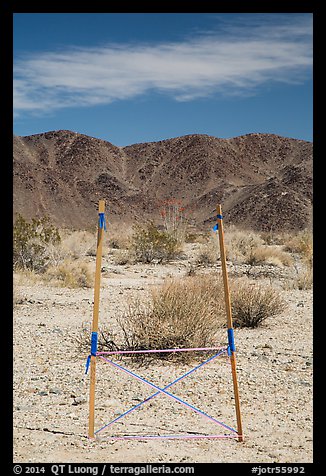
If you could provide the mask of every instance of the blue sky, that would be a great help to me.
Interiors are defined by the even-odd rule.
[[[119,146],[142,142],[156,141],[188,134],[200,133],[222,138],[228,138],[250,133],[270,133],[312,141],[312,14],[306,13],[222,13],[79,13],[15,13],[14,18],[14,134],[29,135],[57,129],[67,129],[109,141]]]

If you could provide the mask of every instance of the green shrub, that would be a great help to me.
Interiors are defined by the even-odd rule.
[[[14,224],[13,233],[13,251],[14,269],[28,269],[36,271],[44,271],[48,264],[49,260],[47,253],[47,246],[56,244],[60,242],[60,235],[58,229],[53,225],[48,217],[38,218],[34,218],[29,222],[23,218],[20,214],[18,214]]]
[[[136,225],[134,228],[134,233],[131,239],[131,246],[135,257],[135,261],[145,263],[152,263],[154,260],[160,263],[168,261],[177,257],[180,251],[180,247],[177,239],[165,231],[161,231],[155,226],[153,222],[150,222],[144,226]]]

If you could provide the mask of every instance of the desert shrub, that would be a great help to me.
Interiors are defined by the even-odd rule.
[[[169,279],[161,286],[156,288],[152,291],[151,302],[146,305],[137,300],[130,303],[124,316],[118,320],[124,336],[124,347],[130,349],[165,349],[209,346],[216,344],[217,331],[223,327],[223,302],[220,298],[223,288],[222,280],[218,277],[201,275],[194,277],[186,277],[179,279]],[[162,359],[171,357],[183,361],[194,358],[194,353],[186,352],[172,354],[168,353],[151,354],[153,357]]]
[[[163,227],[165,232],[176,240],[179,245],[183,244],[185,241],[187,233],[188,219],[186,216],[186,207],[182,205],[182,201],[175,198],[170,198],[161,202],[160,207],[160,214],[163,221]]]
[[[116,265],[120,265],[122,266],[128,264],[133,263],[133,258],[132,254],[129,250],[125,250],[119,249],[112,255],[113,263]]]
[[[88,231],[83,230],[79,230],[71,231],[72,230],[62,232],[61,246],[61,250],[62,254],[66,258],[78,259],[83,258],[87,256],[96,256],[96,235]]]
[[[257,248],[253,248],[251,252],[246,261],[246,264],[255,265],[263,264],[267,264],[275,266],[289,266],[293,264],[293,259],[290,254],[283,251],[277,247],[273,246],[258,246]]]
[[[88,263],[81,262],[75,260],[67,259],[57,266],[50,266],[47,270],[44,277],[50,281],[56,280],[59,285],[72,288],[86,287],[88,288],[93,286],[93,274],[92,274]]]
[[[137,224],[134,228],[134,233],[131,239],[131,247],[135,257],[135,261],[145,263],[152,263],[154,260],[160,263],[168,261],[177,257],[180,251],[180,247],[177,239],[165,231],[161,231],[155,226],[153,222],[150,222],[143,226]]]
[[[284,289],[290,290],[294,289],[303,290],[308,290],[312,288],[313,284],[313,271],[309,264],[300,268],[296,267],[294,276],[292,279],[288,279],[284,284]]]
[[[220,256],[220,251],[218,237],[217,233],[212,233],[207,238],[206,242],[201,245],[199,252],[196,258],[196,264],[201,265],[208,266],[216,264]]]
[[[308,265],[312,267],[313,255],[313,239],[312,232],[308,230],[303,230],[297,234],[290,237],[288,241],[285,243],[284,250],[293,253],[298,253],[301,257]]]
[[[13,253],[14,269],[28,269],[36,271],[44,271],[49,263],[48,247],[59,243],[61,239],[58,229],[53,225],[48,217],[38,218],[34,218],[29,222],[23,218],[20,214],[18,214],[15,221],[13,229]]]
[[[240,230],[234,227],[230,227],[228,231],[225,234],[225,243],[226,247],[227,257],[229,259],[236,262],[250,264],[253,259],[254,251],[263,244],[263,241],[259,234],[251,231]]]
[[[234,327],[246,327],[255,328],[257,327],[268,318],[275,316],[282,312],[285,309],[286,305],[279,292],[270,286],[263,286],[252,283],[246,279],[244,280],[238,280],[232,284],[231,293],[232,291],[232,300],[231,298],[232,307],[233,323]]]
[[[167,279],[164,284],[153,289],[149,301],[145,303],[137,299],[130,301],[123,315],[117,319],[120,330],[119,334],[103,326],[99,332],[99,350],[140,350],[209,347],[217,344],[226,345],[227,339],[227,324],[224,299],[224,290],[223,281],[220,275],[213,274],[199,275]],[[276,315],[285,309],[285,304],[278,292],[272,288],[253,285],[247,280],[240,279],[231,282],[231,298],[234,327],[257,327],[268,318]],[[202,358],[201,354],[194,352],[167,353],[150,353],[152,359],[170,359],[181,362]],[[90,344],[90,329],[83,327],[77,340],[78,344],[88,348]],[[136,362],[145,363],[150,361],[149,357],[142,354],[131,354],[131,359]]]

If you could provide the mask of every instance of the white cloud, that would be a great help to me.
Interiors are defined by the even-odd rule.
[[[278,23],[268,21],[264,23],[255,21],[251,26],[231,25],[226,23],[220,32],[211,32],[178,43],[136,44],[113,44],[89,48],[70,47],[61,52],[46,52],[17,60],[14,69],[14,104],[15,114],[19,115],[23,112],[43,113],[66,107],[84,106],[109,103],[113,101],[129,99],[151,91],[160,91],[179,101],[188,101],[216,93],[223,94],[244,94],[271,81],[292,82],[302,82],[308,77],[312,63],[312,28],[310,15],[298,16],[294,15]]]

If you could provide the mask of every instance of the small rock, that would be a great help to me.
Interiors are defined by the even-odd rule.
[[[57,388],[50,388],[49,391],[49,393],[56,394],[60,395],[61,394],[61,390]]]
[[[72,405],[78,405],[86,402],[86,398],[84,397],[75,397],[72,403]]]

